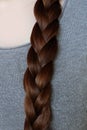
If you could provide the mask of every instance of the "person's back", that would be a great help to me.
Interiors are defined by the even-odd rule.
[[[85,0],[72,0],[68,1],[66,5],[62,16],[60,20],[60,24],[61,30],[59,37],[58,35],[59,43],[59,52],[54,65],[55,65],[55,70],[52,82],[53,86],[52,90],[52,104],[51,102],[53,113],[53,119],[51,123],[52,129],[55,130],[86,130],[87,128],[87,35],[86,37],[87,32],[86,28],[87,24],[87,1]],[[28,50],[30,47],[30,43],[23,46],[18,47],[10,49],[4,49],[0,48],[0,130],[4,129],[5,130],[23,130],[24,116],[25,118],[23,105],[24,99],[24,93],[22,81],[23,81],[23,75],[27,67],[26,60]]]

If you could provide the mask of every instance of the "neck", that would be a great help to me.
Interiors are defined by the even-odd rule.
[[[26,44],[26,43],[30,43],[30,38],[32,29],[36,21],[34,16],[33,9],[34,5],[36,1],[37,0],[0,0],[0,47],[4,48],[5,46],[5,48],[14,47]]]
[[[30,37],[32,29],[36,21],[33,13],[33,8],[36,1],[37,0],[30,1],[32,0],[9,0],[7,1],[4,0],[0,1],[0,47],[15,47],[21,45],[23,45],[30,42]]]

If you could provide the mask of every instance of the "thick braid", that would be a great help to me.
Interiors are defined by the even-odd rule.
[[[32,30],[31,36],[30,41],[31,39],[31,46],[28,52],[27,57],[27,62],[28,66],[24,75],[24,81],[23,79],[25,94],[26,92],[24,103],[25,114],[26,114],[24,125],[24,130],[48,130],[50,125],[51,117],[52,114],[51,109],[51,87],[52,89],[51,81],[54,70],[53,67],[53,62],[57,54],[58,48],[58,41],[56,37],[58,35],[59,29],[59,19],[58,19],[61,13],[61,6],[59,2],[59,0],[37,0],[34,7],[34,14],[37,22],[35,24]]]

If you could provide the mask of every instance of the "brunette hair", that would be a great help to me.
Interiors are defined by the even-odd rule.
[[[28,66],[25,73],[24,72],[24,77],[23,81],[25,93],[24,106],[26,116],[25,119],[24,126],[24,130],[46,130],[50,129],[50,124],[52,115],[51,106],[51,93],[52,87],[51,82],[54,70],[53,64],[54,60],[56,57],[58,49],[58,41],[57,36],[59,32],[59,19],[58,19],[61,13],[61,6],[59,0],[37,0],[34,6],[34,13],[36,20],[36,22],[32,30],[31,36],[30,39],[31,46],[29,49],[27,56],[27,62]]]

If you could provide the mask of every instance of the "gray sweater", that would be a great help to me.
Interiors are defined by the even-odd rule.
[[[62,16],[60,20],[61,28],[61,32],[59,38],[60,51],[55,61],[55,70],[54,75],[52,81],[53,88],[51,89],[53,90],[52,97],[52,102],[51,102],[53,114],[53,119],[51,123],[52,129],[53,130],[87,130],[87,0],[68,0],[68,3],[67,3]],[[14,48],[4,49],[0,48],[0,130],[23,130],[25,116],[24,109],[24,97],[25,95],[23,87],[23,75],[26,69],[27,65],[26,59],[28,50],[30,46],[30,43],[28,43],[23,46],[18,47]]]

